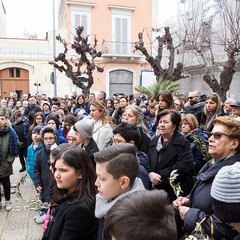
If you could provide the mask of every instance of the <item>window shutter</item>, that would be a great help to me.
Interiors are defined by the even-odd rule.
[[[122,43],[123,41],[122,48],[122,53],[127,54],[128,52],[128,48],[127,43],[128,45],[127,41],[128,43],[128,20],[126,19],[122,19]]]
[[[74,24],[74,28],[78,28],[76,27],[80,26],[80,15],[75,15]]]
[[[116,53],[121,53],[121,20],[120,18],[116,18],[115,21],[115,25],[116,23],[115,27],[116,41],[115,39],[116,43]]]
[[[86,37],[88,34],[88,30],[87,25],[88,27],[87,22],[87,16],[86,15],[82,15],[82,20],[81,24],[84,28],[83,37]]]

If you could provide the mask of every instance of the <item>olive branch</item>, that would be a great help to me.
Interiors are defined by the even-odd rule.
[[[208,145],[207,141],[202,138],[197,132],[194,132],[191,136],[191,137],[193,140],[193,142],[197,149],[202,153],[203,159],[203,160],[207,161],[211,159],[211,155],[208,152]],[[200,128],[199,126],[198,132],[202,132],[202,135],[204,135],[204,133],[201,126]]]
[[[28,175],[26,173],[25,175],[21,177],[19,181],[17,182],[16,187],[16,197],[24,204],[23,208],[27,210],[33,210],[37,211],[48,207],[48,203],[43,203],[40,199],[38,194],[35,195],[36,199],[26,200],[23,197],[21,189],[21,186],[25,184],[27,180]],[[20,210],[21,207],[19,206],[18,205],[17,210]]]
[[[178,169],[173,170],[170,174],[169,180],[170,184],[170,185],[173,189],[174,192],[177,197],[179,197],[182,192],[183,192],[180,185],[180,182],[177,182],[176,184],[176,180],[179,175],[178,173]]]
[[[193,233],[199,234],[198,235],[197,239],[202,240],[215,240],[211,237],[210,237],[204,233],[204,231],[201,226],[202,223],[206,220],[207,220],[208,216],[204,218],[199,222],[197,222],[194,231],[193,229]]]

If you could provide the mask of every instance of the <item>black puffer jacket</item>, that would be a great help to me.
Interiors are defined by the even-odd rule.
[[[13,125],[13,128],[17,134],[18,138],[19,138],[19,142],[22,143],[22,148],[25,147],[26,149],[27,145],[27,140],[26,140],[24,132],[25,126],[27,124],[27,120],[24,116],[19,122],[15,122]]]
[[[36,188],[39,186],[43,187],[42,188],[41,199],[43,202],[50,202],[50,197],[52,188],[53,178],[52,173],[50,170],[48,160],[49,162],[50,156],[50,149],[47,149],[44,145],[43,147],[37,154],[34,166],[34,184]]]

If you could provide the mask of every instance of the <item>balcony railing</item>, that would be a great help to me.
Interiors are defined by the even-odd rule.
[[[134,43],[126,42],[111,42],[103,41],[102,44],[102,57],[128,57],[139,58],[143,57],[142,53],[139,51],[134,51],[135,47],[133,46],[135,45]]]

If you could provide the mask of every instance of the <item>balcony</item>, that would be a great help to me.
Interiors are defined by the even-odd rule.
[[[102,45],[102,57],[105,58],[112,59],[114,60],[118,58],[119,59],[127,59],[132,61],[136,60],[140,60],[143,56],[143,55],[140,51],[136,51],[134,52],[135,47],[133,46],[135,45],[134,43],[126,42],[111,42],[103,41],[101,45]]]

